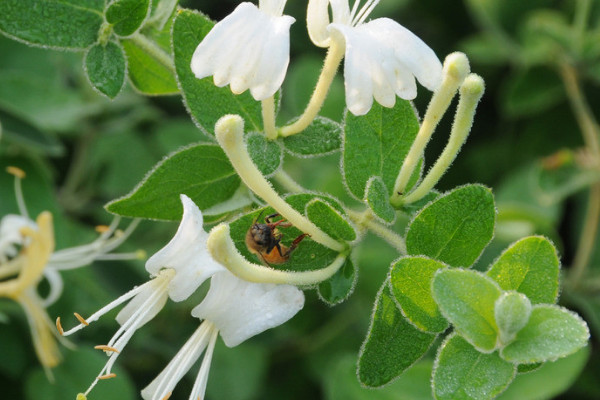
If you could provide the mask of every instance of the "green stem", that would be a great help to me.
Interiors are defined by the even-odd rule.
[[[174,74],[176,73],[175,66],[172,58],[160,47],[156,43],[140,33],[137,33],[128,38],[129,39],[141,48],[148,54],[159,62],[168,69]]]
[[[573,27],[574,31],[574,36],[577,53],[581,53],[583,45],[583,41],[587,27],[588,23],[589,16],[591,8],[591,0],[578,0],[576,4],[574,23]]]
[[[366,228],[368,229],[380,237],[397,250],[403,255],[407,254],[406,244],[403,237],[402,237],[387,227],[375,220],[372,212],[368,209],[363,212],[359,212],[348,209],[345,210],[351,220],[357,225],[362,228]]]
[[[263,121],[263,127],[266,138],[270,140],[274,140],[277,138],[277,134],[275,120],[275,109],[274,96],[273,96],[261,101],[261,106]]]

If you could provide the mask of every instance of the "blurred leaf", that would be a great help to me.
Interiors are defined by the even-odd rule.
[[[62,364],[52,370],[55,378],[55,383],[49,382],[43,370],[39,367],[27,376],[25,384],[25,400],[54,400],[75,399],[77,394],[85,391],[93,381],[106,363],[107,359],[106,355],[100,351],[86,347],[82,347],[68,352]],[[88,397],[89,400],[96,400],[114,398],[121,400],[133,400],[138,398],[135,387],[128,374],[117,365],[113,369],[118,378],[100,381]]]
[[[0,31],[8,36],[25,42],[29,44],[69,50],[82,50],[96,42],[101,25],[103,21],[102,13],[104,6],[104,0],[89,0],[82,2],[75,0],[47,0],[43,1],[31,0],[2,0],[0,4]]]
[[[251,157],[253,162],[264,176],[268,177],[275,173],[279,169],[282,162],[283,155],[283,151],[280,145],[276,141],[267,140],[263,134],[255,132],[251,132],[245,137],[247,150]]]
[[[557,299],[559,290],[559,262],[556,250],[552,244],[545,237],[528,237],[518,241],[505,250],[490,268],[486,274],[497,282],[503,290],[515,290],[526,295],[533,304],[546,303],[555,303]]]
[[[323,231],[334,239],[339,240],[352,241],[356,239],[356,234],[353,227],[343,218],[341,214],[327,203],[317,198],[312,200],[306,205],[305,214],[313,223]]]
[[[395,379],[408,369],[426,353],[437,335],[423,332],[414,327],[401,313],[394,300],[386,280],[376,298],[369,331],[360,351],[358,365],[358,377],[361,383],[368,387],[378,387],[386,384]]]
[[[170,220],[180,220],[182,213],[182,209],[179,195],[183,193],[190,197],[201,210],[208,208],[230,198],[239,186],[240,181],[224,152],[218,146],[209,144],[200,144],[188,147],[171,155],[159,163],[133,191],[123,198],[112,201],[105,206],[108,211],[119,215],[142,218]]]
[[[495,301],[501,296],[501,291],[495,282],[477,271],[458,269],[439,270],[435,275],[432,285],[433,296],[443,314],[454,327],[458,333],[481,352],[490,353],[495,350],[497,342],[498,328],[495,321],[494,310]]]
[[[431,289],[431,282],[436,271],[447,266],[439,262],[423,257],[405,257],[392,264],[390,275],[391,290],[402,311],[402,314],[413,324],[418,328],[424,331],[435,333],[443,332],[448,326],[448,322],[442,315],[432,296]]]
[[[351,259],[347,258],[343,266],[330,278],[322,282],[318,286],[318,295],[325,303],[331,306],[336,305],[346,300],[353,292],[358,276],[358,271]]]
[[[419,129],[419,123],[414,110],[410,102],[398,99],[393,108],[386,108],[376,103],[365,116],[355,116],[347,111],[345,118],[342,170],[345,182],[350,192],[358,199],[362,200],[365,196],[365,191],[368,180],[374,176],[380,176],[387,188],[388,195],[390,195],[403,162],[414,140]]]
[[[317,116],[309,126],[305,130],[298,134],[283,138],[284,147],[289,153],[298,157],[305,157],[325,155],[339,150],[341,146],[341,136],[342,128],[337,122],[323,117]]]
[[[150,1],[148,0],[113,0],[108,6],[105,13],[105,17],[107,22],[112,25],[113,31],[118,35],[123,37],[131,35],[137,31],[149,13]]]
[[[590,352],[589,347],[585,347],[571,355],[553,362],[546,362],[538,369],[529,373],[516,375],[517,376],[507,390],[498,397],[498,400],[540,400],[553,399],[572,385],[586,364]]]
[[[215,24],[204,15],[195,11],[182,9],[177,14],[173,28],[173,45],[174,59],[178,81],[186,105],[189,112],[194,120],[204,132],[213,133],[215,123],[225,114],[237,114],[244,118],[246,131],[262,131],[261,103],[253,99],[248,91],[239,95],[234,95],[228,87],[219,88],[214,85],[212,77],[207,77],[203,79],[197,79],[191,70],[190,66],[192,55],[197,46]]]
[[[423,255],[446,263],[451,266],[462,266],[467,267],[473,264],[480,255],[493,236],[495,217],[494,197],[489,189],[481,185],[467,185],[456,189],[439,197],[420,211],[410,224],[406,236],[407,251],[409,255]]]
[[[490,64],[494,65],[507,63],[510,59],[510,54],[507,50],[497,38],[488,33],[479,33],[464,40],[460,45],[460,46],[466,54],[470,61],[485,65]]]
[[[118,95],[124,85],[127,66],[125,56],[121,47],[117,44],[113,42],[108,42],[105,46],[101,44],[96,44],[89,48],[85,55],[84,64],[87,75],[93,87],[111,99]]]
[[[18,325],[13,321],[8,320],[1,323],[2,340],[0,340],[0,354],[2,354],[2,361],[0,364],[0,371],[5,375],[13,379],[22,377],[27,367],[28,357],[27,352],[32,350],[33,345],[30,337],[25,336],[22,331],[18,329]]]
[[[589,331],[585,322],[576,314],[558,306],[552,305],[535,305],[533,309],[529,321],[525,327],[519,331],[514,341],[500,350],[500,354],[503,359],[516,363],[530,363],[550,361],[572,354],[587,344],[589,337]]]
[[[474,399],[482,400],[494,398],[508,386],[516,375],[516,365],[502,360],[497,353],[485,354],[479,352],[459,335],[452,333],[442,344],[438,353],[433,373],[433,390],[437,400],[451,400]]]
[[[510,116],[514,117],[527,116],[545,111],[564,100],[564,94],[563,83],[554,71],[546,67],[534,67],[522,72],[515,76],[511,76],[505,84],[506,89],[502,99],[503,109]]]
[[[396,216],[396,211],[389,201],[390,197],[387,189],[381,177],[375,176],[368,180],[366,187],[366,194],[365,198],[366,202],[375,215],[387,223],[393,223]]]
[[[405,372],[405,373],[392,383],[376,390],[365,388],[360,385],[356,378],[356,354],[348,354],[336,360],[332,367],[325,370],[326,375],[323,380],[325,396],[325,400],[432,400],[430,384],[432,363],[425,360],[416,364]]]
[[[519,364],[517,369],[517,373],[520,374],[526,374],[537,370],[545,364],[546,363],[533,363],[531,364]]]
[[[4,110],[0,104],[0,123],[2,123],[2,131],[0,132],[4,137],[2,139],[19,144],[37,151],[41,151],[53,156],[61,155],[64,151],[62,143],[49,133],[41,130],[16,114],[8,110]]]
[[[151,2],[151,12],[150,17],[146,23],[146,25],[155,25],[159,30],[163,29],[175,11],[177,7],[179,0],[156,0]]]

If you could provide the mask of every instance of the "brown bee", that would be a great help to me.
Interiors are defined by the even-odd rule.
[[[289,248],[282,244],[281,240],[283,236],[277,229],[279,227],[283,228],[292,226],[292,224],[282,219],[272,223],[272,219],[280,215],[276,213],[265,217],[265,223],[257,223],[258,217],[246,233],[245,242],[249,251],[258,256],[266,265],[275,264],[283,264],[288,261],[292,252],[296,249],[298,245],[308,234],[304,233],[298,236],[292,243]]]

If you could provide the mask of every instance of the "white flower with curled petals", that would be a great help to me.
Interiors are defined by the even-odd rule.
[[[386,18],[379,18],[368,22],[364,22],[380,0],[367,0],[365,4],[359,8],[361,0],[355,0],[351,11],[347,0],[309,0],[307,15],[308,30],[311,40],[319,47],[330,47],[334,41],[337,46],[345,46],[345,57],[344,72],[347,108],[355,115],[364,115],[371,109],[373,98],[384,107],[394,107],[396,96],[408,100],[415,99],[417,92],[415,78],[429,90],[435,91],[442,82],[442,64],[432,50],[421,39],[393,20]],[[329,5],[332,11],[332,22],[329,17]]]
[[[272,96],[280,87],[284,79],[289,62],[289,29],[295,19],[282,13],[287,0],[259,0],[259,6],[246,2],[240,4],[231,14],[215,25],[195,50],[191,63],[191,68],[196,77],[201,79],[212,75],[215,85],[221,87],[229,84],[233,93],[239,94],[248,89],[256,100],[263,100]]]
[[[228,271],[216,273],[212,278],[209,291],[202,303],[192,311],[192,315],[204,320],[200,326],[178,353],[152,383],[142,391],[142,397],[146,400],[161,400],[172,392],[176,385],[204,352],[204,357],[189,399],[203,399],[208,377],[213,350],[218,332],[228,347],[234,347],[251,337],[266,330],[280,325],[292,318],[304,305],[304,293],[294,286],[257,283],[252,283],[239,279]]]

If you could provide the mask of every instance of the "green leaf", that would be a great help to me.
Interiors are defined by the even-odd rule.
[[[356,378],[356,354],[347,354],[340,358],[329,368],[324,369],[325,376],[323,380],[325,400],[432,400],[430,381],[432,364],[428,359],[416,364],[390,385],[374,390],[362,387]]]
[[[44,46],[69,50],[83,50],[97,41],[98,33],[103,22],[103,14],[104,2],[100,0],[81,1],[73,0],[1,0],[0,5],[0,31],[10,37],[34,45]]]
[[[576,314],[556,305],[534,305],[530,318],[526,326],[519,331],[514,341],[500,350],[500,354],[505,360],[516,363],[530,363],[550,361],[572,354],[587,344],[589,337],[589,331],[586,323]]]
[[[545,363],[538,369],[529,373],[516,375],[517,376],[507,390],[498,397],[498,400],[533,400],[554,399],[573,384],[585,366],[589,356],[590,351],[589,346],[581,349],[576,353],[553,362],[549,362]]]
[[[534,363],[530,364],[519,364],[517,370],[518,374],[530,373],[530,372],[538,370],[538,369],[544,365],[544,363]]]
[[[105,13],[106,21],[111,24],[114,32],[119,36],[123,37],[130,36],[138,30],[148,15],[149,14],[150,0],[114,0],[109,5]]]
[[[376,216],[390,224],[394,222],[396,215],[396,211],[392,205],[390,204],[388,191],[381,177],[375,175],[368,180],[366,188],[366,202]]]
[[[504,292],[496,302],[494,314],[499,331],[500,343],[507,344],[513,340],[518,332],[526,325],[530,317],[532,308],[531,303],[527,297],[521,293],[512,291],[508,292]]]
[[[357,270],[353,262],[348,257],[343,266],[330,278],[322,282],[318,285],[317,292],[320,298],[327,304],[331,306],[336,305],[346,300],[352,293],[356,284],[358,275]]]
[[[342,127],[336,122],[327,118],[317,116],[309,126],[305,130],[300,133],[284,138],[283,141],[286,151],[293,155],[300,157],[320,156],[332,153],[339,150],[341,146],[341,137]]]
[[[230,198],[239,186],[240,181],[224,152],[218,146],[210,144],[200,144],[191,146],[172,154],[158,164],[132,192],[123,198],[112,201],[105,206],[108,211],[123,216],[168,220],[179,220],[183,214],[179,194],[185,194],[192,199],[201,210],[206,209]]]
[[[481,352],[489,353],[495,350],[497,344],[498,328],[495,321],[494,310],[495,303],[501,294],[501,290],[493,280],[476,271],[460,269],[445,269],[437,272],[434,277],[432,285],[433,297],[437,303],[442,313],[454,326],[457,332]]]
[[[516,365],[502,360],[497,353],[485,354],[478,351],[458,334],[452,333],[443,343],[438,352],[433,373],[433,391],[437,400],[456,400],[471,399],[478,400],[493,399],[509,385],[516,375]]]
[[[391,289],[399,305],[403,315],[413,324],[418,328],[427,332],[438,333],[442,332],[448,327],[448,323],[441,313],[431,293],[431,284],[436,271],[445,267],[445,265],[437,261],[422,257],[405,257],[392,264],[390,275],[390,279]]]
[[[89,48],[85,55],[84,64],[87,75],[93,87],[103,94],[112,99],[115,98],[124,86],[127,66],[125,56],[121,47],[117,44],[113,42],[108,42],[105,46],[101,44],[96,44]]]
[[[91,384],[107,362],[107,358],[101,351],[91,349],[91,346],[83,346],[75,351],[69,351],[66,356],[64,362],[52,370],[55,382],[50,382],[42,368],[37,368],[27,376],[25,387],[25,400],[54,400],[75,399],[78,393],[82,393]],[[117,365],[113,369],[119,378],[104,381],[95,387],[93,393],[89,398],[91,400],[117,398],[121,400],[132,400],[139,398],[134,385],[128,374]]]
[[[290,271],[302,271],[320,269],[330,265],[337,258],[338,253],[310,239],[310,237],[305,237],[292,254],[286,263],[278,265],[270,265],[276,269]],[[254,223],[265,223],[265,217],[276,212],[272,207],[266,207],[253,211],[238,218],[230,223],[230,235],[237,249],[245,258],[254,263],[264,263],[261,259],[249,251],[245,243],[246,233]],[[336,209],[340,206],[334,200],[324,196],[318,196],[311,194],[299,194],[286,197],[285,200],[296,210],[303,214],[307,204],[316,197],[318,197],[326,201]],[[289,247],[294,239],[303,233],[294,226],[278,229],[282,235],[281,242],[282,245]]]
[[[176,9],[179,0],[156,0],[151,2],[151,14],[146,24],[147,25],[151,24],[154,25],[159,29],[163,29],[167,24],[172,17]]]
[[[463,40],[460,44],[460,46],[471,61],[481,64],[491,65],[505,63],[510,60],[511,55],[507,48],[500,43],[497,37],[488,33],[480,33]]]
[[[246,137],[246,143],[247,149],[254,163],[263,175],[268,177],[275,173],[279,168],[281,164],[283,156],[283,150],[277,142],[267,140],[263,134],[256,132],[251,132]]]
[[[53,156],[61,155],[64,151],[62,143],[51,134],[41,130],[19,115],[8,110],[4,110],[0,105],[0,123],[2,123],[2,129],[0,132],[2,139],[13,143],[17,143],[30,149],[43,152]]]
[[[460,266],[467,267],[472,265],[480,255],[493,236],[495,220],[495,211],[493,195],[489,189],[481,185],[466,185],[443,195],[427,206],[414,218],[409,227],[406,236],[407,251],[409,255],[423,255],[443,262],[455,267]]]
[[[387,188],[388,195],[390,195],[403,161],[409,150],[419,129],[419,123],[411,103],[397,98],[394,108],[388,108],[375,104],[365,116],[355,116],[347,111],[345,116],[344,135],[344,147],[342,167],[345,182],[350,192],[357,198],[362,200],[365,196],[365,190],[369,179],[373,176],[380,176]]]
[[[340,213],[327,203],[317,198],[318,199],[311,200],[306,206],[306,216],[323,231],[334,239],[341,239],[347,241],[351,241],[356,239],[356,233],[350,224],[344,219]]]
[[[191,70],[190,66],[192,55],[197,46],[215,24],[203,14],[184,9],[178,11],[173,28],[173,43],[174,59],[178,81],[187,109],[196,123],[203,131],[213,134],[215,124],[224,114],[239,114],[245,121],[247,131],[262,131],[262,118],[260,102],[255,101],[248,91],[239,95],[234,95],[228,87],[219,88],[214,86],[212,77],[207,77],[201,80],[196,78]]]
[[[136,42],[132,40],[126,39],[121,41],[123,47],[127,56],[129,78],[133,86],[142,93],[148,95],[166,95],[179,93],[179,91],[172,66],[168,65],[154,57]]]
[[[435,334],[423,332],[414,327],[400,312],[389,289],[387,279],[377,295],[369,331],[360,351],[357,372],[359,380],[363,385],[370,387],[378,387],[386,384],[395,379],[410,367],[426,353],[436,337]]]
[[[506,90],[503,99],[503,104],[505,112],[513,117],[533,114],[547,110],[564,99],[564,91],[562,82],[556,73],[552,70],[546,67],[536,67],[528,70],[512,78],[505,84]]]
[[[503,290],[514,290],[526,295],[533,304],[548,303],[555,303],[557,299],[559,290],[559,262],[556,250],[550,241],[543,237],[535,236],[519,240],[504,251],[487,272],[488,276],[495,280]]]

